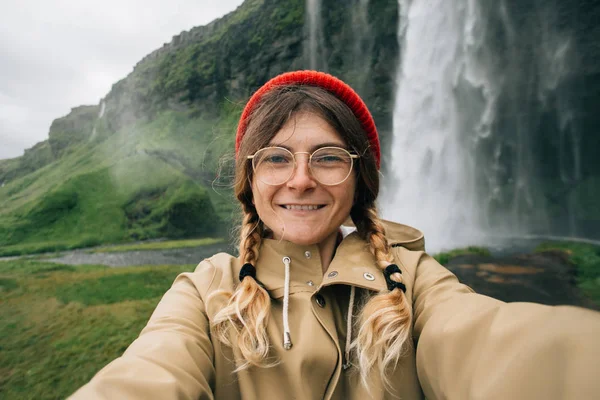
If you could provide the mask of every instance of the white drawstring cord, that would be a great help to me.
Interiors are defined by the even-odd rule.
[[[289,305],[289,297],[290,275],[290,265],[291,261],[290,257],[285,256],[282,260],[285,266],[284,290],[283,309],[283,326],[284,330],[283,337],[283,347],[287,350],[291,349],[292,345],[290,333],[288,313]]]
[[[347,328],[345,350],[345,362],[343,366],[344,369],[348,369],[351,365],[350,358],[350,349],[352,333],[352,323],[353,313],[355,294],[355,286],[351,286],[350,294],[350,298],[348,307],[347,322]]]

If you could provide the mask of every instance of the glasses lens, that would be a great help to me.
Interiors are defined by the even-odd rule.
[[[253,158],[253,167],[257,179],[268,185],[277,185],[285,183],[292,175],[294,168],[294,159],[292,153],[282,148],[265,148],[258,151]]]
[[[321,183],[325,185],[334,185],[345,181],[350,174],[352,167],[352,159],[350,153],[343,149],[330,147],[325,147],[314,152],[312,156],[310,166],[313,176]]]

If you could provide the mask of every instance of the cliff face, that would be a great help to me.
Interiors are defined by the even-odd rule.
[[[195,28],[174,37],[172,41],[139,62],[131,75],[116,84],[106,98],[106,109],[110,128],[115,131],[139,119],[150,119],[163,109],[192,110],[197,113],[218,114],[225,101],[242,102],[255,90],[270,78],[285,71],[310,68],[304,49],[307,39],[305,20],[305,0],[291,0],[284,2],[273,0],[248,0],[234,12],[204,27]],[[370,37],[358,37],[352,24],[358,5],[357,1],[342,2],[324,1],[322,18],[326,37],[326,70],[346,80],[358,89],[372,108],[376,118],[385,131],[390,129],[393,88],[392,83],[398,50],[396,34],[397,18],[397,2],[393,0],[374,0],[369,4],[367,20],[363,21],[364,34]],[[367,41],[363,48],[357,47],[356,40]]]
[[[79,145],[88,142],[92,135],[98,118],[100,106],[79,106],[72,109],[68,115],[57,119],[52,122],[49,132],[49,139],[38,143],[30,149],[26,149],[23,156],[13,159],[0,161],[0,184],[5,184],[16,179],[27,175],[59,159],[66,153],[74,150]]]
[[[61,157],[64,152],[78,144],[87,142],[91,138],[100,110],[100,106],[80,106],[72,109],[70,113],[66,116],[53,121],[50,127],[48,142],[54,158],[57,159]]]
[[[33,172],[43,167],[53,161],[54,157],[48,141],[47,140],[38,143],[31,148],[24,151],[24,155],[14,159],[0,160],[0,186],[4,186],[9,182]]]
[[[158,112],[167,109],[192,111],[196,113],[218,115],[224,102],[242,100],[269,77],[282,71],[301,67],[301,53],[304,0],[294,0],[283,2],[268,0],[251,0],[245,2],[234,12],[204,27],[195,28],[174,37],[172,41],[140,61],[128,77],[114,85],[106,100],[106,112],[110,129],[116,131],[140,119],[152,119]]]

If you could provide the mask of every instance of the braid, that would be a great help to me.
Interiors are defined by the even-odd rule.
[[[258,258],[258,249],[260,245],[262,234],[262,225],[259,220],[257,213],[254,211],[248,211],[246,210],[243,217],[242,226],[240,233],[241,239],[239,248],[240,258],[243,262],[241,263],[249,263],[254,264]]]
[[[360,326],[357,337],[351,345],[358,355],[358,361],[361,378],[365,387],[368,387],[368,376],[376,365],[384,384],[389,384],[386,374],[386,368],[397,363],[409,341],[410,329],[412,322],[412,310],[402,290],[396,289],[391,291],[386,290],[371,297],[363,307],[359,318]],[[362,210],[355,223],[360,233],[367,241],[380,269],[384,269],[394,260],[385,236],[385,229],[377,214],[375,206]],[[401,282],[402,276],[398,273],[391,275],[391,279]]]
[[[381,269],[384,269],[387,265],[393,261],[388,243],[385,234],[385,229],[377,214],[375,207],[365,210],[365,221],[368,227],[366,231],[367,232],[367,239],[370,245],[370,250],[375,257]]]
[[[270,314],[270,298],[267,291],[254,279],[247,277],[240,282],[233,294],[222,292],[217,292],[211,296],[219,294],[228,296],[228,302],[214,317],[212,322],[217,336],[222,343],[233,347],[230,338],[230,327],[237,335],[237,347],[240,351],[243,359],[237,370],[242,370],[252,365],[262,367],[266,366],[265,361],[269,351],[269,342],[266,329]],[[241,238],[240,245],[240,259],[245,263],[255,264],[258,258],[258,250],[260,246],[263,228],[255,210],[245,210],[240,234]]]

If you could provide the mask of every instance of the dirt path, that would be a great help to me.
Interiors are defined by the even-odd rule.
[[[456,274],[461,281],[473,288],[476,292],[509,302],[534,302],[552,305],[573,305],[597,309],[600,308],[582,295],[576,286],[574,267],[568,262],[566,254],[559,251],[549,251],[540,253],[507,255],[496,257],[492,256],[466,255],[454,258],[445,266]]]

